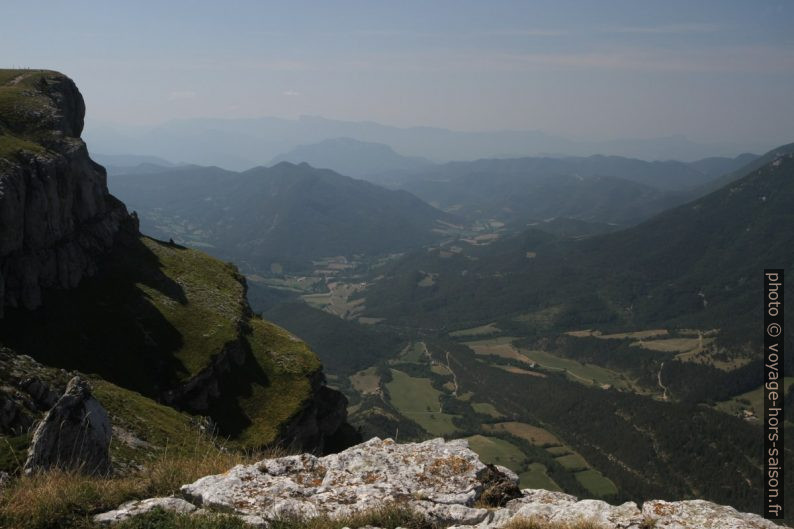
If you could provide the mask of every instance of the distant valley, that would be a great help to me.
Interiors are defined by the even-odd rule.
[[[441,435],[466,436],[482,457],[517,470],[524,486],[560,489],[580,495],[618,500],[667,494],[682,496],[697,494],[750,509],[758,501],[753,488],[742,492],[736,484],[756,480],[753,461],[734,457],[757,448],[759,357],[751,337],[758,324],[757,269],[767,263],[792,266],[790,232],[780,232],[780,225],[794,225],[790,209],[794,169],[791,146],[784,146],[764,156],[661,163],[610,157],[487,160],[439,165],[418,171],[400,184],[441,209],[412,198],[431,235],[406,246],[372,246],[369,253],[326,255],[298,273],[264,268],[255,260],[239,261],[249,272],[249,294],[254,310],[306,339],[327,367],[330,382],[349,397],[351,421],[366,434],[412,439]],[[164,182],[175,177],[169,170],[157,176],[131,175],[111,178],[111,186]],[[212,179],[239,178],[207,168],[192,168],[181,177],[179,187],[209,171]],[[297,183],[312,167],[281,164],[259,172],[286,171]],[[173,213],[185,211],[164,201],[158,207]],[[346,179],[329,171],[317,171],[336,181]],[[706,190],[720,181],[728,183],[711,194]],[[259,208],[269,211],[273,206],[259,198]],[[733,471],[723,472],[727,459]]]

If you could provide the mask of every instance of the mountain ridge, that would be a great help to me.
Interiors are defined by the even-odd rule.
[[[458,131],[426,126],[399,127],[370,122],[342,121],[313,116],[303,116],[297,119],[267,117],[242,119],[198,118],[175,120],[139,130],[119,131],[109,126],[89,130],[90,143],[101,152],[144,152],[172,159],[186,160],[205,165],[225,165],[238,171],[263,163],[301,144],[315,143],[329,138],[344,137],[385,144],[406,155],[424,157],[433,161],[468,160],[508,153],[512,156],[541,155],[545,153],[563,153],[567,155],[589,155],[604,153],[654,160],[695,160],[709,156],[736,156],[749,146],[723,145],[700,145],[679,135],[647,140],[577,141],[544,134],[538,131]],[[767,150],[767,145],[754,146],[753,150]]]
[[[211,252],[258,269],[307,267],[313,260],[341,255],[390,253],[403,250],[438,238],[432,231],[436,222],[450,217],[405,191],[385,189],[366,181],[353,179],[325,169],[316,169],[305,163],[297,164],[282,162],[272,167],[256,167],[240,173],[214,168],[192,166],[150,175],[120,175],[111,178],[110,187],[141,214],[143,227],[165,238],[173,237],[187,244],[195,243],[212,245]],[[184,231],[180,234],[176,229],[162,229],[170,223]]]

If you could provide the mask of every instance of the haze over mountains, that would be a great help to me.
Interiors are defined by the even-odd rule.
[[[598,154],[607,154],[651,160],[673,160],[692,161],[710,156],[734,156],[747,151],[767,151],[770,145],[699,144],[679,135],[652,139],[635,139],[604,141],[581,141],[551,136],[539,131],[458,131],[429,127],[402,128],[371,122],[342,121],[312,116],[303,116],[294,120],[268,117],[247,119],[196,118],[170,121],[154,127],[120,127],[97,125],[86,131],[87,140],[95,152],[111,154],[131,154],[138,153],[160,156],[167,159],[203,165],[215,165],[234,170],[244,170],[269,163],[272,159],[297,147],[336,138],[349,138],[360,141],[386,144],[402,155],[427,158],[434,161],[473,160],[478,158],[553,155],[587,156]]]
[[[258,167],[238,174],[215,167],[190,166],[153,173],[118,175],[110,178],[111,189],[139,212],[145,230],[159,237],[174,238],[186,243],[210,248],[213,253],[262,270],[299,269],[322,257],[361,254],[375,255],[403,251],[437,239],[438,235],[433,233],[436,223],[451,217],[404,191],[387,189],[326,170],[315,169],[304,163],[298,165],[282,162],[270,168]]]
[[[405,178],[405,175],[428,170],[435,164],[426,158],[402,156],[387,145],[360,141],[347,138],[333,138],[309,145],[302,145],[276,157],[271,161],[272,165],[285,161],[295,163],[305,162],[315,167],[330,169],[345,175],[385,184]]]
[[[52,365],[96,371],[112,382],[193,412],[211,414],[223,433],[253,444],[286,436],[319,446],[364,435],[419,440],[435,436],[464,437],[486,461],[509,465],[523,484],[618,502],[664,496],[703,497],[753,511],[759,503],[758,393],[761,359],[754,338],[761,312],[756,283],[760,268],[793,266],[794,147],[787,144],[761,156],[712,157],[691,162],[641,160],[615,156],[491,158],[440,164],[401,155],[384,144],[345,139],[304,146],[284,156],[341,168],[392,187],[287,160],[237,173],[216,166],[180,165],[152,155],[111,155],[100,158],[110,166],[109,186],[138,216],[130,216],[97,266],[101,273],[71,290],[48,292],[38,312],[12,309],[0,323],[2,342]],[[30,163],[18,135],[48,144],[28,122],[13,122],[4,138],[10,168]],[[51,156],[77,156],[106,198],[104,174],[80,149]],[[252,308],[308,341],[316,355],[252,312],[244,295],[249,291]],[[179,244],[198,247],[235,264],[249,276],[248,288],[235,268]],[[45,82],[29,85],[42,90],[70,83],[45,71]],[[77,182],[82,174],[67,163],[62,176]],[[8,275],[6,294],[28,285]],[[323,362],[333,389],[323,386],[317,357]],[[288,419],[301,410],[309,410],[308,424]],[[227,346],[241,357],[225,368]],[[49,268],[44,261],[36,271],[46,280]],[[142,230],[169,243],[138,235],[137,220]],[[344,425],[346,401],[354,430]],[[326,415],[333,429],[317,430]],[[4,87],[18,98],[22,88]],[[789,365],[785,385],[794,384]]]
[[[0,529],[454,529],[794,529],[794,365],[779,351],[794,348],[794,310],[783,311],[778,350],[763,343],[776,332],[763,321],[773,295],[794,300],[794,2],[730,0],[538,0],[351,2],[269,0],[134,2],[4,0],[0,42],[8,64],[0,64]],[[765,289],[766,268],[784,269],[784,281]]]
[[[762,269],[767,262],[783,269],[794,265],[792,232],[781,227],[794,225],[794,165],[793,144],[778,148],[764,158],[767,163],[756,170],[754,161],[746,168],[748,174],[713,193],[663,213],[633,228],[600,237],[564,242],[532,229],[484,248],[473,248],[474,262],[463,251],[442,260],[432,253],[418,252],[394,263],[390,272],[373,285],[368,315],[378,317],[396,313],[385,308],[404,299],[412,306],[444,307],[433,315],[411,312],[410,317],[444,326],[458,319],[475,323],[478,311],[490,318],[552,306],[561,301],[559,318],[586,326],[598,323],[616,325],[663,325],[675,319],[717,325],[731,317],[747,320],[749,314],[758,314],[752,272]],[[405,276],[417,276],[417,268],[435,275],[433,288],[409,287]],[[481,294],[476,305],[464,301],[475,287]],[[393,284],[389,292],[376,292]]]

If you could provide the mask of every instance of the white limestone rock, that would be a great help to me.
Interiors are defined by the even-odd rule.
[[[645,502],[643,506],[643,513],[648,519],[656,522],[655,529],[687,529],[695,527],[705,529],[780,529],[778,525],[756,514],[742,513],[731,507],[716,504],[702,500],[695,500],[672,502],[655,500]]]
[[[490,496],[502,498],[519,492],[510,490],[519,478],[505,469],[483,464],[464,440],[444,442],[441,438],[421,443],[397,444],[389,439],[374,438],[340,453],[319,458],[308,454],[265,460],[253,465],[239,465],[220,475],[207,476],[180,489],[195,510],[192,514],[221,512],[235,515],[255,527],[267,527],[270,520],[294,516],[308,518],[319,516],[340,517],[395,502],[415,511],[441,527],[460,529],[499,529],[512,520],[524,518],[564,524],[588,521],[606,529],[640,529],[651,526],[661,529],[770,529],[780,527],[756,515],[740,513],[734,509],[703,501],[685,501],[679,502],[647,501],[641,510],[633,501],[616,506],[597,500],[580,500],[568,494],[543,490],[524,489],[519,496],[496,508],[482,508],[480,504],[489,494],[483,489],[489,487]],[[109,514],[106,519],[112,521],[118,516]]]
[[[311,517],[319,515],[343,516],[380,506],[391,501],[422,501],[440,505],[471,505],[483,489],[477,475],[486,467],[468,447],[466,441],[446,441],[437,439],[421,443],[398,444],[391,440],[373,439],[339,453],[320,458],[307,454],[263,461],[254,465],[239,465],[224,474],[204,477],[192,484],[182,486],[182,494],[197,505],[245,515],[254,514],[270,519],[288,515]]]
[[[163,510],[186,514],[196,511],[196,507],[192,504],[180,498],[168,497],[160,497],[137,501],[132,501],[122,504],[118,509],[104,513],[96,515],[93,519],[95,523],[111,525],[109,524],[115,524],[135,516],[143,514],[158,508]]]

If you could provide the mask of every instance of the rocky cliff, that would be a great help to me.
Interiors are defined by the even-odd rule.
[[[213,513],[231,513],[254,527],[266,527],[273,521],[286,519],[343,518],[390,504],[398,504],[418,513],[429,527],[495,529],[508,526],[557,529],[571,526],[606,529],[773,529],[780,527],[754,514],[741,513],[732,508],[704,501],[646,501],[641,507],[630,501],[621,505],[611,505],[599,500],[580,500],[567,494],[537,489],[518,490],[518,477],[507,468],[483,464],[464,440],[448,441],[437,439],[420,443],[398,444],[389,439],[374,438],[340,453],[320,458],[305,454],[265,460],[252,465],[239,465],[222,474],[205,477],[182,487],[179,496],[131,502],[95,517],[95,522],[112,524],[157,508],[189,515],[207,515]]]
[[[75,288],[82,278],[96,273],[98,257],[110,249],[121,222],[129,218],[126,207],[108,193],[105,170],[89,158],[85,143],[80,139],[85,111],[83,99],[72,80],[58,73],[43,71],[0,71],[0,311],[6,306],[32,308],[40,306],[44,288]]]
[[[0,70],[0,316],[0,344],[52,367],[95,373],[110,382],[189,413],[211,417],[221,433],[250,448],[279,443],[320,452],[346,419],[346,399],[325,386],[322,368],[316,356],[301,340],[254,315],[247,303],[245,281],[234,266],[187,248],[141,236],[136,216],[108,192],[105,169],[92,161],[80,137],[86,105],[72,79],[52,71]],[[11,406],[0,414],[6,435],[28,428],[34,416]],[[35,403],[41,412],[45,404]]]

